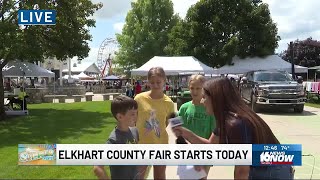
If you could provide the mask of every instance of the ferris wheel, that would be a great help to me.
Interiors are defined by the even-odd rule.
[[[118,49],[118,42],[113,38],[106,38],[101,44],[98,51],[97,64],[101,72],[101,77],[104,77],[105,75],[106,74],[111,75],[112,73],[112,60],[115,56]],[[106,73],[107,72],[109,73]]]

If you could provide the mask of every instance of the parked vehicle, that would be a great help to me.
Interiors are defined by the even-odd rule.
[[[279,107],[288,108],[293,108],[295,112],[302,113],[304,109],[304,105],[306,100],[306,94],[302,84],[302,78],[296,81],[292,78],[290,74],[284,71],[252,71],[245,74],[244,75],[240,83],[240,92],[244,100],[250,103],[252,108],[255,112],[259,112],[262,108],[275,108]]]

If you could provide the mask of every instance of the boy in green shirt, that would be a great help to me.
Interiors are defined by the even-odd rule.
[[[192,98],[192,100],[183,104],[180,108],[179,111],[179,115],[182,119],[184,124],[182,125],[186,128],[190,130],[195,133],[195,134],[204,138],[209,139],[212,133],[216,126],[216,121],[214,117],[207,114],[204,106],[201,102],[202,96],[202,90],[205,79],[202,75],[192,75],[190,78],[189,83],[189,87]],[[211,166],[206,166],[205,169],[207,173],[208,174],[210,167]]]

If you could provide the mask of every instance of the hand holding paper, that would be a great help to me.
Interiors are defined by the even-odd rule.
[[[181,179],[201,179],[207,176],[207,175],[204,169],[203,168],[199,171],[195,170],[194,166],[179,166],[178,169],[177,174],[180,178]]]

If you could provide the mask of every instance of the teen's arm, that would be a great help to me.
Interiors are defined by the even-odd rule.
[[[166,119],[166,126],[167,128],[169,124],[170,114],[175,113],[174,104],[171,100],[170,106],[169,104],[168,111],[166,112],[169,112]]]
[[[94,166],[94,170],[93,168],[94,173],[98,178],[100,180],[109,180],[109,177],[108,177],[106,172],[104,168],[104,166]]]

